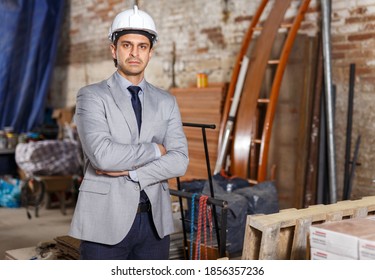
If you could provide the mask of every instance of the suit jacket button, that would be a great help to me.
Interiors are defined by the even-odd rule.
[[[139,186],[135,186],[135,190],[139,191],[140,189],[140,187]]]

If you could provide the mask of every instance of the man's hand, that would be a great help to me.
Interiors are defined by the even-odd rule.
[[[129,172],[127,171],[108,171],[96,170],[96,174],[101,175],[105,175],[115,177],[124,176],[128,176],[129,174]]]
[[[161,153],[161,156],[165,155],[167,152],[165,148],[162,144],[157,144]]]

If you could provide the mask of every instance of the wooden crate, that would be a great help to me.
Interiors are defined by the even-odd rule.
[[[342,201],[334,204],[326,205],[316,205],[303,209],[289,209],[283,210],[278,213],[266,215],[248,215],[247,220],[242,257],[243,260],[257,259],[264,260],[310,259],[309,244],[309,225],[322,223],[328,221],[336,221],[340,220],[366,216],[375,214],[375,195],[357,200],[347,201]]]

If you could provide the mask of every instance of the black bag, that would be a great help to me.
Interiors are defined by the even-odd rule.
[[[212,184],[215,198],[227,201],[228,205],[227,224],[227,247],[226,249],[229,254],[234,254],[242,252],[246,223],[247,215],[258,214],[268,214],[275,213],[279,211],[278,197],[276,188],[274,182],[263,182],[251,187],[246,179],[238,178],[229,178],[219,175],[213,176]],[[187,182],[182,182],[181,185],[183,191],[211,196],[210,185],[208,180],[194,180]],[[188,208],[185,212],[185,227],[189,233],[191,230],[191,225],[190,221],[191,213],[191,199],[188,199]],[[198,201],[195,201],[194,212],[194,217],[198,217],[199,205]],[[219,222],[221,219],[221,208],[216,206],[216,212]],[[197,231],[197,225],[194,223],[193,231]]]

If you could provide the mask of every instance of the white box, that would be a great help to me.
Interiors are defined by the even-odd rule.
[[[375,220],[366,218],[357,218],[355,219],[351,219],[333,222],[327,222],[322,224],[310,226],[310,245],[315,248],[354,259],[359,259],[359,238],[371,234],[375,232]]]
[[[336,254],[319,249],[311,247],[311,260],[353,260],[355,259],[344,256]]]
[[[361,238],[359,238],[359,259],[362,260],[375,260],[375,233]]]
[[[5,259],[8,260],[29,260],[36,256],[37,255],[36,248],[37,247],[26,247],[28,248],[23,248],[11,250],[5,252]]]

